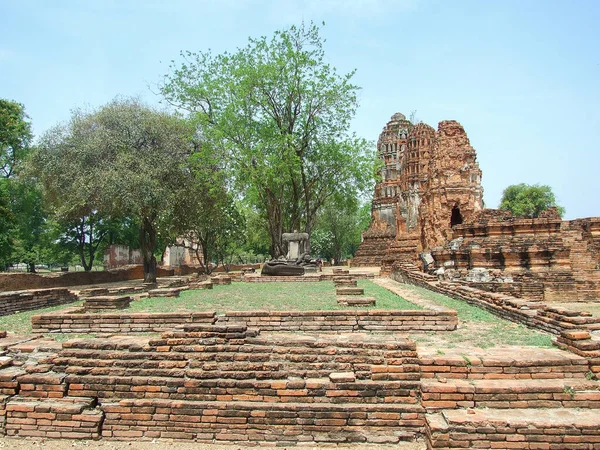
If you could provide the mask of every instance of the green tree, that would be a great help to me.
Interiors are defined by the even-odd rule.
[[[212,272],[212,262],[225,265],[234,253],[244,241],[244,218],[238,210],[232,195],[228,192],[227,181],[227,174],[223,169],[223,161],[220,153],[200,138],[195,143],[195,150],[188,162],[190,168],[188,185],[189,193],[180,205],[184,208],[181,214],[182,219],[178,225],[185,228],[186,247],[194,252],[203,272],[208,274]]]
[[[12,250],[12,262],[21,262],[27,264],[28,272],[36,272],[35,265],[47,259],[49,248],[52,244],[47,233],[47,211],[38,186],[30,180],[20,175],[18,179],[9,180],[10,186],[11,208],[15,218],[16,225],[12,231],[14,246]]]
[[[5,267],[9,264],[18,261],[20,256],[28,259],[29,269],[35,270],[35,265],[30,258],[34,253],[39,255],[39,249],[35,252],[31,251],[39,244],[41,209],[33,204],[36,193],[31,184],[25,182],[18,176],[29,150],[32,138],[31,126],[22,104],[4,99],[0,99],[0,178],[2,178],[0,185],[0,266]]]
[[[557,205],[555,196],[550,186],[537,184],[533,185],[523,183],[509,186],[503,191],[503,195],[498,209],[510,211],[514,216],[533,218],[538,217],[540,213],[551,207],[556,207],[561,217],[564,215],[565,209]]]
[[[8,180],[0,178],[0,270],[4,270],[11,262],[11,257],[13,246],[12,232],[15,226],[15,218],[10,206],[10,200],[8,184]]]
[[[31,130],[31,125],[25,112],[23,105],[15,102],[4,99],[0,99],[0,175],[6,178],[10,178],[14,176],[20,164],[26,156],[33,137]]]
[[[370,204],[365,204],[361,206],[353,199],[338,199],[327,204],[319,218],[313,234],[313,247],[315,255],[329,259],[333,258],[338,263],[345,259],[353,256],[361,241],[362,232],[366,230],[370,222]]]
[[[188,159],[192,150],[191,141],[193,130],[189,123],[171,114],[153,109],[134,99],[117,99],[93,112],[74,111],[70,123],[53,128],[43,136],[33,159],[33,166],[44,188],[45,198],[52,207],[55,217],[69,221],[92,217],[97,214],[102,220],[129,218],[139,225],[139,241],[144,261],[144,277],[147,282],[156,281],[156,246],[162,235],[174,233],[177,227],[180,199],[186,195],[186,181],[189,176]]]
[[[276,256],[286,253],[281,237],[284,231],[303,230],[310,234],[322,206],[335,194],[354,196],[369,185],[375,159],[366,141],[350,134],[348,130],[356,111],[358,87],[351,82],[354,72],[341,76],[326,61],[318,26],[303,24],[279,31],[269,40],[265,37],[250,39],[247,46],[232,53],[213,55],[210,51],[197,53],[182,53],[185,62],[179,66],[173,65],[161,88],[162,94],[169,103],[188,111],[199,124],[206,138],[223,152],[222,160],[228,162],[234,182],[265,219],[270,237],[270,254]]]

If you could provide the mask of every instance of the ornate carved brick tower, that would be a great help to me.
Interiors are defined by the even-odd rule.
[[[397,260],[417,262],[419,252],[441,245],[451,236],[451,226],[462,222],[483,208],[481,180],[481,172],[476,161],[476,154],[462,126],[456,121],[441,121],[437,131],[427,124],[419,123],[413,126],[402,114],[396,112],[385,126],[378,140],[378,154],[383,163],[380,180],[376,185],[372,208],[372,222],[353,261],[354,265],[383,265],[384,272]]]

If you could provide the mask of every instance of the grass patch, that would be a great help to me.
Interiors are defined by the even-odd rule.
[[[342,310],[353,309],[337,303],[334,284],[330,282],[275,282],[271,283],[236,283],[226,286],[215,285],[212,290],[194,290],[182,291],[179,298],[146,298],[132,303],[127,312],[164,312],[187,311],[215,311],[220,312],[238,310],[242,311],[253,310],[266,310],[270,311],[285,310]],[[359,286],[364,288],[366,296],[372,296],[376,298],[377,305],[369,309],[421,309],[420,307],[379,286],[368,280],[361,280]]]
[[[451,347],[460,344],[469,344],[483,348],[487,348],[502,345],[516,345],[552,348],[552,335],[528,328],[524,325],[511,322],[496,316],[490,312],[461,300],[452,298],[414,285],[403,285],[404,289],[416,294],[429,301],[457,311],[459,322],[459,329],[453,332],[429,333],[411,336],[418,342],[425,343],[430,343],[436,340],[442,341],[446,346]]]
[[[62,309],[74,307],[83,305],[81,301],[80,302],[72,303],[50,307],[3,316],[0,316],[0,330],[5,330],[19,334],[32,334],[31,318],[32,316]]]

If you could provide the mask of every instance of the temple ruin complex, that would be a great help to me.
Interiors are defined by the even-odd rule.
[[[506,293],[521,298],[556,301],[579,301],[596,300],[600,295],[600,217],[563,221],[552,207],[534,219],[513,217],[509,212],[484,208],[481,181],[482,173],[477,163],[476,154],[462,126],[454,120],[440,121],[437,131],[425,123],[412,124],[403,114],[395,113],[384,127],[377,144],[378,154],[382,162],[380,178],[375,187],[372,209],[372,221],[352,262],[354,266],[379,265],[387,276],[404,264],[411,264],[438,276],[440,280],[466,283],[481,289]]]

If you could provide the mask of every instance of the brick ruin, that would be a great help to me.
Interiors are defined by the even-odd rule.
[[[378,154],[383,163],[375,190],[372,208],[372,221],[352,262],[354,266],[379,265],[384,275],[390,275],[396,263],[410,263],[438,276],[440,280],[462,283],[482,289],[534,300],[561,301],[597,301],[600,296],[600,217],[563,221],[553,207],[534,219],[514,217],[508,212],[483,208],[481,174],[475,152],[462,126],[457,121],[441,121],[436,130],[422,122],[414,125],[401,114],[396,112],[383,130],[378,141]]]
[[[591,218],[563,221],[554,209],[549,209],[538,218],[528,219],[513,217],[509,212],[496,210],[483,210],[468,222],[453,227],[452,240],[431,251],[433,262],[429,268],[431,272],[437,274],[440,279],[474,285],[486,290],[512,290],[511,296],[549,301],[597,301],[600,297],[600,218]]]
[[[463,128],[458,122],[450,120],[439,122],[437,131],[425,123],[412,124],[403,114],[395,113],[383,130],[378,141],[378,154],[383,163],[380,173],[380,181],[376,184],[372,209],[372,221],[352,262],[355,266],[381,265],[384,273],[388,273],[393,263],[399,260],[417,263],[418,253],[441,245],[451,237],[451,226],[464,222],[476,212],[483,209],[481,174],[476,158],[476,154]]]
[[[139,313],[116,311],[104,301],[110,298],[128,300],[134,285],[110,288],[88,288],[78,292],[85,299],[84,306],[32,316],[33,333],[97,333],[95,338],[78,338],[62,343],[37,335],[0,337],[0,434],[14,437],[143,440],[161,438],[267,446],[363,444],[371,448],[378,444],[393,444],[425,437],[426,448],[461,448],[590,449],[600,440],[600,359],[600,341],[592,335],[600,329],[600,318],[445,281],[421,271],[409,263],[394,263],[393,278],[461,299],[513,321],[554,334],[556,346],[569,351],[535,347],[461,348],[420,345],[403,333],[459,332],[457,312],[421,299],[415,301],[421,310],[258,311]],[[338,274],[310,277],[312,282],[338,283],[349,275],[338,269]],[[181,289],[196,286],[196,278],[169,280]],[[58,288],[39,295],[61,294]],[[249,283],[250,276],[235,281]],[[97,299],[91,309],[85,305]]]

